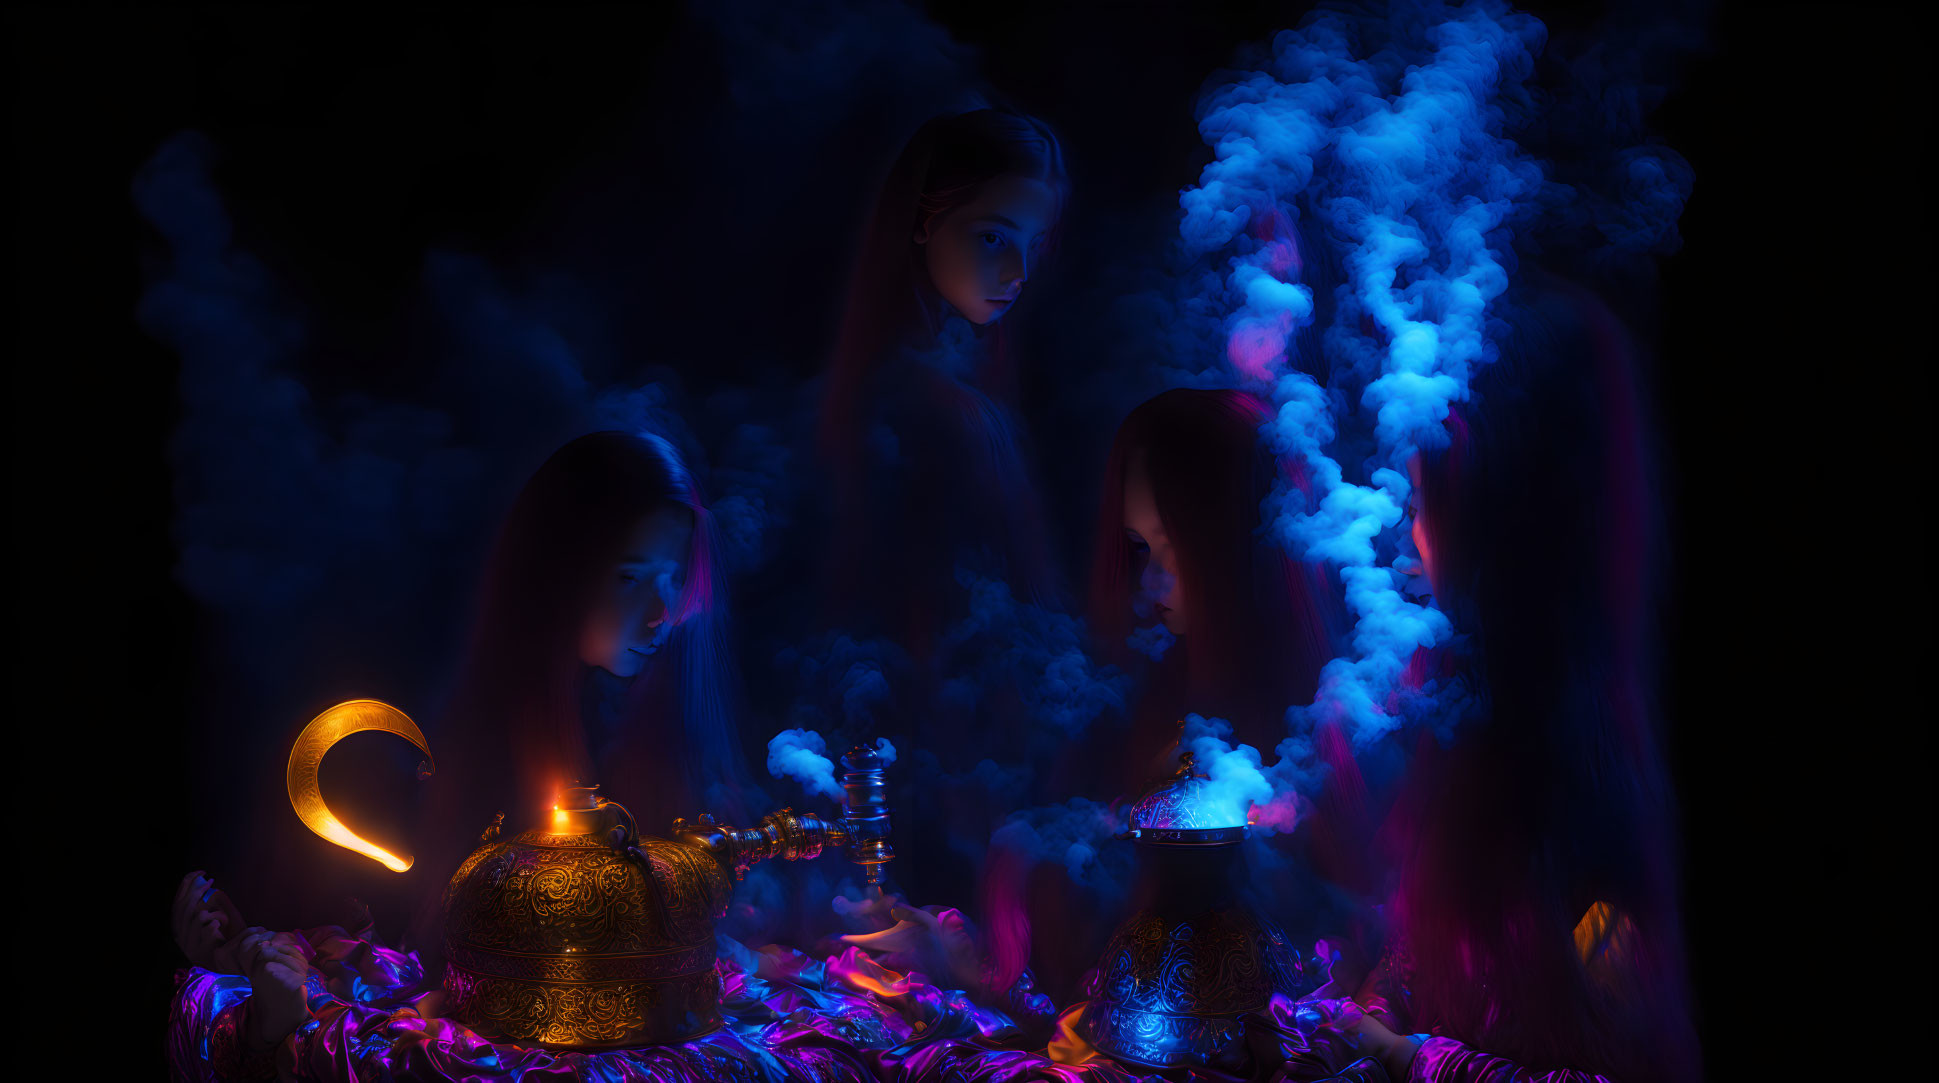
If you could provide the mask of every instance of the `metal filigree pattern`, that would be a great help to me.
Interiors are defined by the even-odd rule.
[[[568,834],[532,831],[483,844],[462,864],[446,890],[447,997],[453,1015],[481,1032],[564,1049],[594,1049],[684,1041],[719,1025],[719,980],[714,971],[713,923],[725,910],[732,888],[724,870],[707,853],[663,839],[640,839],[645,865],[612,848],[603,830]]]
[[[1150,791],[1134,805],[1129,815],[1130,826],[1140,829],[1173,829],[1206,830],[1243,827],[1245,823],[1244,810],[1235,808],[1230,800],[1213,800],[1208,798],[1209,782],[1196,776],[1184,776]]]
[[[482,1033],[510,1040],[570,1049],[596,1049],[689,1039],[719,1027],[719,978],[712,969],[668,981],[577,984],[548,984],[477,975],[455,964],[448,968],[444,987],[453,1013]]]
[[[694,848],[648,837],[641,840],[641,847],[647,856],[654,880],[658,885],[668,936],[675,941],[694,941],[704,937],[711,942],[714,925],[727,910],[734,886],[711,856]]]
[[[1083,1023],[1091,1042],[1117,1059],[1158,1068],[1187,1066],[1202,1067],[1243,1041],[1244,1025],[1238,1017],[1210,1016],[1185,1016],[1135,1010],[1092,1001],[1086,1008]]]
[[[1144,911],[1122,925],[1107,946],[1095,995],[1140,1010],[1170,1013],[1238,1013],[1262,1007],[1272,994],[1272,983],[1259,955],[1264,931],[1242,908],[1208,912],[1188,921],[1168,922],[1152,911]]]
[[[551,982],[597,982],[666,980],[692,973],[713,965],[718,948],[712,936],[691,949],[655,954],[602,955],[519,955],[455,946],[449,950],[451,961],[478,975]]]
[[[669,937],[655,900],[655,888],[645,872],[614,850],[550,846],[526,833],[507,843],[490,843],[463,863],[446,896],[446,937],[454,943],[529,953],[576,951],[606,955],[687,947]]]
[[[1083,1025],[1092,1044],[1116,1057],[1161,1067],[1208,1064],[1242,1035],[1241,1015],[1264,1008],[1274,991],[1298,993],[1304,983],[1302,968],[1281,931],[1241,907],[1205,911],[1186,920],[1169,920],[1147,909],[1120,925],[1108,945],[1089,992],[1091,1000]]]

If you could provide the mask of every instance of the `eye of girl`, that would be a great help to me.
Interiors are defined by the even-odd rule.
[[[984,231],[978,235],[980,240],[989,248],[1000,248],[1005,244],[1005,240],[1001,234],[993,231]]]
[[[1148,554],[1150,550],[1148,543],[1138,532],[1126,530],[1126,540],[1129,544],[1134,554]]]

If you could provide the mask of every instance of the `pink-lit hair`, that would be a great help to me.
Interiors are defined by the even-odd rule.
[[[1648,458],[1633,348],[1620,325],[1594,297],[1556,283],[1517,307],[1513,340],[1475,382],[1477,403],[1449,425],[1453,444],[1420,464],[1421,498],[1436,568],[1437,600],[1470,639],[1467,669],[1485,693],[1483,717],[1465,724],[1445,753],[1427,741],[1382,840],[1400,875],[1391,916],[1409,948],[1415,1021],[1537,1070],[1567,1067],[1638,1079],[1694,1079],[1697,1060],[1679,914],[1675,805],[1657,731],[1646,646],[1654,537]],[[1625,930],[1600,962],[1586,965],[1570,933],[1594,903],[1608,904]]]
[[[487,566],[466,658],[438,733],[442,802],[440,831],[476,831],[479,818],[503,809],[511,826],[531,819],[553,798],[556,787],[584,780],[629,805],[646,822],[659,822],[662,809],[699,811],[698,802],[752,794],[733,717],[734,675],[726,644],[715,526],[697,483],[670,444],[656,436],[627,432],[600,432],[577,438],[556,451],[522,488],[503,524]],[[670,502],[692,512],[695,528],[682,589],[666,608],[675,627],[655,664],[631,685],[613,748],[596,763],[590,753],[579,704],[585,667],[578,655],[579,634],[595,592],[620,558],[628,535],[647,513]],[[741,807],[715,807],[721,815],[742,815]]]

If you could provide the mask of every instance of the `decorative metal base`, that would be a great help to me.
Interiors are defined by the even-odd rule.
[[[710,960],[707,969],[670,978],[603,982],[556,982],[478,974],[452,961],[443,980],[450,1012],[468,1026],[488,1036],[561,1050],[590,1051],[684,1042],[717,1029],[723,1023],[719,1005],[721,987]]]
[[[1295,992],[1303,983],[1302,966],[1281,932],[1240,905],[1206,910],[1181,918],[1147,910],[1134,914],[1114,934],[1099,965],[1080,1031],[1096,1048],[1119,1060],[1157,1068],[1207,1067],[1237,1055],[1244,1036],[1244,1015],[1265,1008],[1274,992]]]
[[[1146,1011],[1093,1001],[1085,1009],[1082,1025],[1084,1034],[1091,1044],[1118,1060],[1150,1068],[1204,1067],[1219,1061],[1238,1048],[1244,1037],[1244,1022],[1235,1016],[1195,1016]]]

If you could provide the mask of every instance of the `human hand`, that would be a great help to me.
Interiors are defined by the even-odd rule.
[[[895,923],[877,932],[841,935],[838,940],[872,953],[882,964],[897,970],[922,972],[931,982],[945,987],[973,991],[979,989],[983,981],[982,956],[958,910],[945,909],[938,913],[910,907],[898,896],[882,897],[879,889],[874,889],[879,901],[865,899],[862,904],[851,904],[855,913],[876,903],[874,912],[884,912]]]
[[[1362,986],[1368,974],[1364,958],[1356,945],[1347,937],[1316,940],[1313,953],[1325,966],[1327,981],[1311,993],[1312,998],[1328,999],[1353,997]]]
[[[886,895],[880,885],[871,885],[865,889],[859,899],[853,901],[839,894],[832,899],[832,909],[841,916],[849,927],[875,932],[885,931],[895,924],[897,919],[892,916],[893,909],[903,903],[901,897]]]
[[[1406,1080],[1419,1045],[1413,1038],[1395,1032],[1393,1019],[1382,1006],[1365,1007],[1349,999],[1316,998],[1301,1001],[1296,1016],[1296,1027],[1310,1034],[1323,1029],[1337,1033],[1349,1048],[1378,1061],[1390,1080],[1401,1081]]]
[[[224,892],[216,889],[203,870],[195,870],[186,875],[179,885],[171,910],[171,922],[176,943],[192,965],[209,970],[221,969],[216,957],[226,940],[241,930],[244,922]]]
[[[259,1049],[273,1046],[300,1027],[309,1017],[308,998],[305,982],[308,971],[308,962],[291,933],[271,933],[258,927],[238,938],[237,958],[251,985],[248,1040]]]

